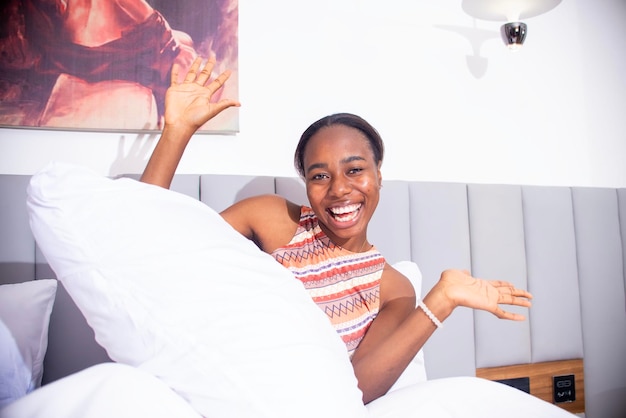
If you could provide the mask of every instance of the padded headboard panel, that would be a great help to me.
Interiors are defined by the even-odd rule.
[[[30,230],[26,208],[26,189],[29,180],[29,176],[11,175],[0,175],[0,284],[4,283],[17,282],[32,280],[35,276],[35,265],[34,261],[35,247],[35,242]]]
[[[593,407],[599,407],[603,403],[611,407],[622,405],[611,413],[597,416],[626,416],[626,384],[624,380],[626,373],[626,306],[624,292],[624,244],[626,240],[623,228],[626,218],[622,216],[620,225],[620,211],[623,216],[625,206],[618,207],[618,195],[614,189],[603,189],[578,188],[573,190],[574,214],[578,267],[578,280],[581,297],[583,340],[585,355],[585,378],[593,383],[586,394],[593,403]],[[617,386],[622,390],[614,390]]]
[[[406,209],[410,217],[411,259],[417,262],[423,274],[423,293],[433,287],[443,270],[453,268],[471,270],[470,234],[468,212],[467,188],[465,184],[445,183],[410,183],[409,188],[409,205]],[[451,376],[456,374],[473,376],[475,372],[474,316],[472,311],[467,309],[458,309],[446,321],[445,327],[438,331],[429,339],[429,343],[424,349],[428,376],[434,378]]]
[[[478,277],[508,280],[531,291],[535,297],[526,322],[500,321],[489,314],[459,308],[430,339],[424,349],[429,378],[474,375],[477,368],[584,358],[586,417],[620,416],[626,409],[626,279],[626,189],[384,181],[379,206],[370,226],[369,237],[391,263],[412,258],[422,270],[424,292],[432,287],[446,268],[468,269]],[[0,175],[0,283],[55,277],[37,249],[29,229],[25,206],[25,191],[30,176]],[[61,285],[51,319],[49,347],[45,365],[44,383],[52,381],[95,363],[109,360],[106,354],[93,340],[93,334]],[[171,189],[203,201],[219,211],[238,200],[261,193],[277,193],[299,203],[307,203],[304,188],[298,178],[218,175],[176,175]]]

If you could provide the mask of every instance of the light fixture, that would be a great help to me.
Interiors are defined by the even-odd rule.
[[[521,48],[525,40],[527,31],[527,25],[522,22],[508,22],[501,26],[501,32],[502,38],[507,46],[511,49],[515,50]]]
[[[512,49],[519,49],[524,42],[527,34],[527,25],[521,21],[544,13],[556,7],[563,0],[463,0],[462,5],[463,10],[469,15],[478,19],[494,21],[502,21],[507,22],[501,26],[501,33],[503,40],[508,47]]]

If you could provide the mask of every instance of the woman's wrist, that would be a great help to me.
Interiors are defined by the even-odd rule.
[[[180,122],[173,123],[169,123],[166,121],[162,132],[161,139],[165,139],[172,142],[177,143],[187,144],[191,138],[195,133],[197,131],[198,127],[189,124],[185,124]]]
[[[450,315],[456,307],[456,306],[453,300],[447,296],[444,288],[438,282],[423,299],[423,302],[437,319],[441,322],[445,321]]]
[[[165,188],[169,188],[177,167],[181,159],[185,149],[194,131],[195,130],[188,130],[183,127],[165,124],[162,134],[142,175],[141,181],[148,183],[157,185]]]
[[[426,315],[433,323],[437,328],[439,328],[443,327],[443,324],[432,311],[428,307],[422,299],[418,300],[418,306]]]

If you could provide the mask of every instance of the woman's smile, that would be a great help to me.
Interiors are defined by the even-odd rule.
[[[331,215],[337,222],[342,223],[349,222],[353,220],[357,217],[362,206],[362,204],[349,204],[351,205],[332,207],[327,210]]]

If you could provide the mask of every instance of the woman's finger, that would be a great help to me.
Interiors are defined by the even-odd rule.
[[[200,66],[202,62],[202,58],[201,57],[197,57],[193,62],[191,66],[188,71],[184,80],[184,83],[190,83],[195,81],[196,79],[196,75]]]
[[[210,89],[212,94],[214,93],[222,87],[231,75],[231,71],[229,70],[225,70],[225,71],[212,81],[212,82],[206,87]]]
[[[170,79],[170,85],[173,86],[178,84],[178,77],[180,70],[180,65],[176,62],[172,65],[172,69]]]
[[[221,100],[215,104],[215,108],[216,114],[230,107],[238,107],[241,105],[238,101],[230,99],[223,99]]]
[[[532,303],[526,298],[518,297],[512,295],[508,295],[502,294],[499,297],[498,304],[514,305],[518,306],[527,307],[531,307]]]
[[[504,281],[489,281],[493,286],[497,288],[500,294],[509,294],[513,296],[525,298],[532,299],[533,297],[531,293],[523,289],[516,288],[512,283]]]
[[[502,309],[498,308],[494,314],[500,319],[504,319],[518,321],[523,321],[526,319],[524,315],[502,310]]]
[[[522,298],[531,299],[533,298],[532,294],[525,290],[512,287],[508,289],[508,294],[515,297]]]
[[[205,84],[209,79],[211,75],[216,62],[215,58],[214,57],[210,57],[200,72],[197,76],[195,82],[203,87]]]

